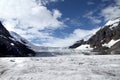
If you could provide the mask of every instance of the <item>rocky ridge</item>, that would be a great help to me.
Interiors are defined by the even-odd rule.
[[[94,52],[100,52],[100,54],[120,54],[120,18],[118,18],[110,20],[102,27],[101,28],[99,31],[97,31],[95,35],[94,35],[86,41],[83,40],[85,39],[76,42],[76,43],[69,47],[70,48],[74,49],[82,45],[89,44],[90,46],[91,47],[92,47]],[[104,45],[107,44],[108,44],[112,41],[117,41],[117,42],[109,46]]]

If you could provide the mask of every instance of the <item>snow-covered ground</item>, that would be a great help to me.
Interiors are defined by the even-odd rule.
[[[120,55],[93,55],[89,56],[83,55],[63,55],[65,56],[50,57],[46,57],[28,58],[0,58],[0,80],[120,80]]]

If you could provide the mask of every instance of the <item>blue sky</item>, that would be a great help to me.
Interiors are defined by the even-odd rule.
[[[25,38],[32,43],[41,46],[61,47],[67,47],[73,44],[77,41],[84,38],[89,35],[93,35],[99,28],[105,24],[108,20],[119,17],[120,15],[120,0],[8,0],[0,0],[0,20],[4,21],[3,22],[3,24],[9,31],[13,31]]]
[[[55,36],[65,37],[62,35],[67,34],[65,35],[72,33],[75,29],[79,28],[81,29],[90,30],[101,26],[106,22],[103,17],[104,16],[100,16],[100,11],[107,6],[112,5],[114,2],[114,0],[65,0],[60,2],[49,4],[48,3],[47,8],[51,10],[54,9],[58,9],[62,14],[62,16],[60,20],[63,20],[64,22],[68,27],[67,27],[63,29],[59,29],[55,30],[55,34],[56,32]],[[88,16],[95,17],[97,21],[98,20],[99,20],[98,22],[94,22],[94,21],[88,18]],[[93,12],[93,14],[89,15],[86,14],[90,14],[88,13]],[[60,36],[61,35],[63,36]]]

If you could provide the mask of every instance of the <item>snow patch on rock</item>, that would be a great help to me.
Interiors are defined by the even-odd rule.
[[[14,46],[14,43],[9,44],[12,46]]]
[[[104,46],[109,47],[109,48],[119,41],[120,41],[120,39],[116,40],[113,40],[113,39],[108,43],[106,43],[101,46]]]
[[[91,48],[89,44],[84,44],[86,45],[82,45],[76,48],[75,50],[88,51],[90,51],[94,49],[92,48]]]
[[[112,29],[120,24],[118,23],[113,24],[110,28],[111,29]]]

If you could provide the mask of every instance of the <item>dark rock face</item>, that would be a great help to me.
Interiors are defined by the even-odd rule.
[[[91,46],[91,47],[95,47],[98,48],[102,47],[102,44],[107,43],[113,39],[115,40],[120,39],[120,22],[119,25],[115,27],[112,29],[111,30],[110,26],[106,26],[98,31],[98,32],[87,41]]]
[[[17,41],[12,40],[12,38],[13,38],[2,24],[0,21],[0,57],[11,57],[9,56],[14,57],[21,57],[34,56],[35,54],[35,52],[30,49],[25,45]]]
[[[1,37],[2,35],[6,37],[11,37],[11,36],[4,26],[3,26],[1,22],[0,23],[0,33]]]
[[[118,54],[118,49],[120,52],[120,42],[118,43],[117,43],[110,48],[106,47],[101,44],[103,44],[107,43],[113,39],[113,40],[117,40],[120,39],[120,21],[116,23],[118,23],[118,25],[114,27],[110,27],[114,25],[113,24],[111,25],[105,26],[103,27],[94,35],[87,41],[83,41],[83,40],[79,42],[77,42],[73,45],[68,48],[76,48],[81,45],[84,44],[90,44],[91,47],[95,49],[93,51],[101,52],[107,54],[111,53],[112,51],[116,50]]]
[[[110,53],[111,51],[111,54],[120,54],[120,41],[118,42],[112,46],[109,50]]]

